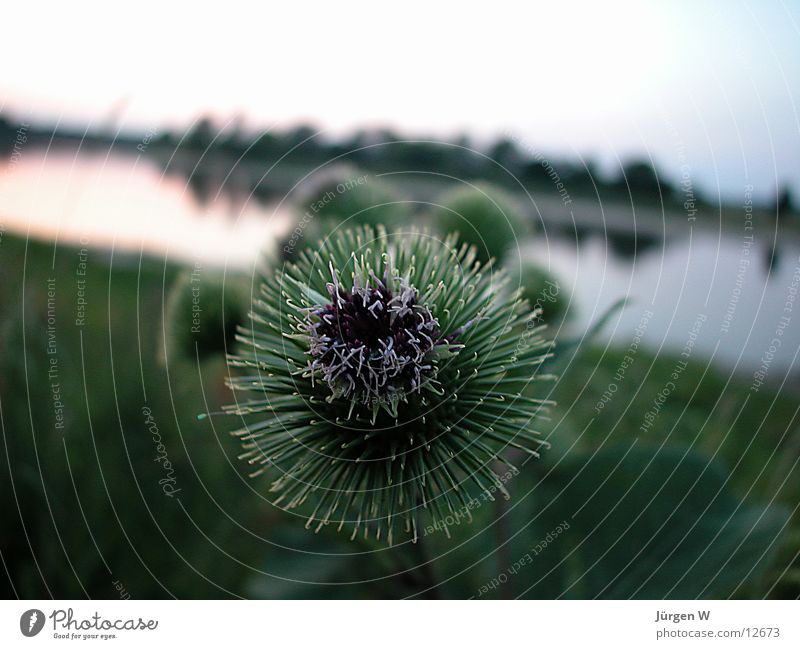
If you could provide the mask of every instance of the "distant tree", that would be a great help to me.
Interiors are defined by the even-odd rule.
[[[598,186],[604,184],[599,174],[596,163],[590,159],[582,164],[573,165],[563,173],[563,181],[569,185],[571,191],[594,191],[595,184]]]
[[[476,144],[465,134],[458,135],[453,143],[452,157],[457,163],[452,171],[452,175],[461,178],[477,178],[486,162],[482,155],[478,152]]]
[[[280,149],[277,136],[270,130],[264,130],[256,135],[254,138],[255,141],[250,151],[249,155],[263,159],[271,159],[277,155]]]
[[[652,164],[648,161],[637,160],[625,164],[616,185],[620,188],[630,192],[633,196],[645,196],[657,198],[659,193],[666,198],[673,192],[672,187],[661,178]]]
[[[525,162],[524,157],[515,143],[508,138],[503,137],[490,146],[487,155],[498,164],[505,168],[514,176],[519,176]]]
[[[216,134],[217,130],[211,117],[205,116],[197,121],[186,136],[184,140],[185,146],[192,149],[203,151],[207,150],[210,146]]]
[[[304,145],[314,141],[318,130],[309,125],[303,124],[297,126],[286,133],[283,138],[285,142],[288,146]]]
[[[11,123],[0,115],[0,153],[5,153],[13,148],[14,136],[14,129]]]
[[[531,159],[523,164],[520,173],[520,177],[523,182],[527,184],[541,184],[549,181],[547,167],[542,165],[540,160]]]
[[[239,114],[234,117],[230,126],[219,140],[221,148],[226,152],[232,155],[235,155],[243,151],[247,146],[251,138],[246,130],[244,115]]]
[[[301,160],[307,162],[318,162],[326,157],[324,144],[319,134],[319,129],[307,124],[302,124],[295,127],[283,135],[279,137],[284,154],[291,151],[290,158],[292,161]]]
[[[784,185],[776,191],[775,204],[774,208],[776,216],[779,218],[785,216],[794,210],[793,196],[789,187]]]
[[[443,173],[453,173],[453,163],[448,162],[448,155],[454,152],[452,148],[447,145],[436,142],[411,142],[405,141],[391,146],[391,161],[398,167],[405,170],[432,171]]]
[[[376,148],[369,145],[375,144],[374,133],[363,129],[360,129],[351,136],[342,141],[339,147],[342,153],[345,153],[347,162],[366,166],[374,161]]]

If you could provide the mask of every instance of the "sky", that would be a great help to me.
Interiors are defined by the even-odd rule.
[[[757,196],[771,196],[778,184],[790,183],[800,197],[800,1],[658,2],[439,3],[411,1],[385,7],[375,2],[289,3],[267,7],[245,1],[181,4],[144,0],[122,9],[110,2],[19,4],[6,12],[0,47],[0,114],[80,125],[114,123],[137,129],[181,127],[202,114],[214,114],[223,122],[239,116],[256,129],[281,128],[308,121],[332,137],[366,126],[390,127],[407,136],[447,137],[464,131],[481,139],[509,133],[550,156],[594,158],[611,168],[620,160],[648,156],[673,180],[685,172],[710,195],[739,201],[747,184],[754,184]]]

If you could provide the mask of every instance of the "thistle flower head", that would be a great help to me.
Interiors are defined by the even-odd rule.
[[[375,416],[379,406],[389,407],[393,415],[400,400],[405,401],[407,392],[419,392],[432,377],[434,347],[442,342],[436,320],[426,306],[418,302],[418,291],[402,278],[390,276],[386,267],[383,280],[360,269],[355,274],[355,283],[349,291],[342,286],[332,265],[330,269],[332,280],[327,286],[330,304],[309,308],[306,323],[310,344],[309,377],[321,377],[330,388],[334,398],[349,398],[352,404],[360,403],[373,406]]]
[[[416,539],[422,516],[441,522],[451,513],[463,509],[477,492],[508,494],[493,467],[513,448],[535,455],[540,444],[531,422],[545,404],[524,394],[550,349],[525,304],[507,289],[501,273],[486,273],[473,248],[459,243],[454,235],[442,241],[422,232],[393,233],[364,227],[335,233],[314,252],[303,250],[296,264],[289,264],[264,282],[251,314],[251,327],[240,329],[238,351],[228,362],[241,371],[229,382],[233,390],[254,393],[252,400],[240,399],[226,410],[242,418],[243,424],[236,432],[245,446],[241,457],[255,467],[253,474],[269,473],[276,505],[305,512],[308,526],[335,525],[393,540],[400,529]]]

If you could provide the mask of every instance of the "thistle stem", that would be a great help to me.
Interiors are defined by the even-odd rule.
[[[498,574],[508,569],[511,565],[512,561],[510,544],[509,513],[508,501],[498,497],[493,504],[495,519],[495,536],[497,547],[496,555],[498,564],[497,569]],[[516,466],[524,466],[527,460],[519,450],[511,449],[508,453],[508,459]],[[500,585],[499,594],[501,599],[511,599],[509,583],[506,581]],[[500,462],[495,462],[494,470],[498,475],[502,475],[506,465]]]
[[[494,507],[496,520],[495,527],[497,548],[498,574],[506,570],[510,567],[512,562],[509,543],[508,506],[507,501],[498,497],[494,503]],[[506,582],[500,584],[499,594],[501,599],[510,599],[510,592],[507,580]]]
[[[426,543],[420,536],[415,543],[410,543],[416,556],[412,561],[417,564],[414,569],[416,585],[424,589],[422,596],[428,599],[441,599],[441,591],[436,573],[433,564],[433,560],[430,556]]]

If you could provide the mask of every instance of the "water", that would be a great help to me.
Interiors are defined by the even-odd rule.
[[[794,300],[800,281],[800,239],[782,233],[776,240],[774,224],[756,221],[753,232],[746,232],[741,223],[732,222],[723,234],[713,228],[669,226],[670,237],[636,255],[623,256],[604,238],[541,237],[523,249],[523,254],[536,256],[557,276],[570,302],[574,331],[582,331],[621,297],[629,296],[628,306],[608,324],[600,337],[622,347],[628,347],[639,329],[644,345],[655,351],[683,352],[689,344],[691,357],[712,359],[716,364],[749,372],[766,369],[767,378],[775,379],[795,365],[800,342],[800,309]],[[251,269],[258,256],[291,228],[287,208],[264,204],[243,195],[221,194],[199,201],[181,177],[168,177],[148,159],[133,156],[35,152],[28,150],[15,166],[0,171],[0,216],[3,227],[10,232],[67,244],[110,247],[122,252],[144,253],[181,262],[213,264],[234,269]],[[752,244],[744,236],[754,234]]]
[[[694,358],[713,358],[717,365],[754,372],[767,362],[767,373],[772,380],[781,372],[796,366],[800,340],[800,245],[795,237],[777,241],[771,268],[774,229],[765,226],[760,234],[756,231],[752,244],[744,238],[745,232],[725,234],[687,226],[685,236],[674,237],[634,257],[622,258],[600,237],[577,243],[560,240],[539,241],[526,251],[550,262],[552,271],[567,285],[575,318],[575,330],[581,331],[598,318],[619,298],[629,297],[628,305],[605,328],[602,337],[626,348],[644,328],[642,339],[650,349],[685,353]]]
[[[137,253],[141,251],[180,262],[202,261],[207,264],[243,269],[252,267],[253,261],[270,242],[289,227],[286,211],[224,193],[202,202],[197,200],[183,178],[166,175],[148,158],[122,155],[76,155],[72,152],[43,153],[34,150],[25,152],[16,165],[0,174],[0,217],[8,230],[36,238],[95,247],[113,247],[115,251]]]

